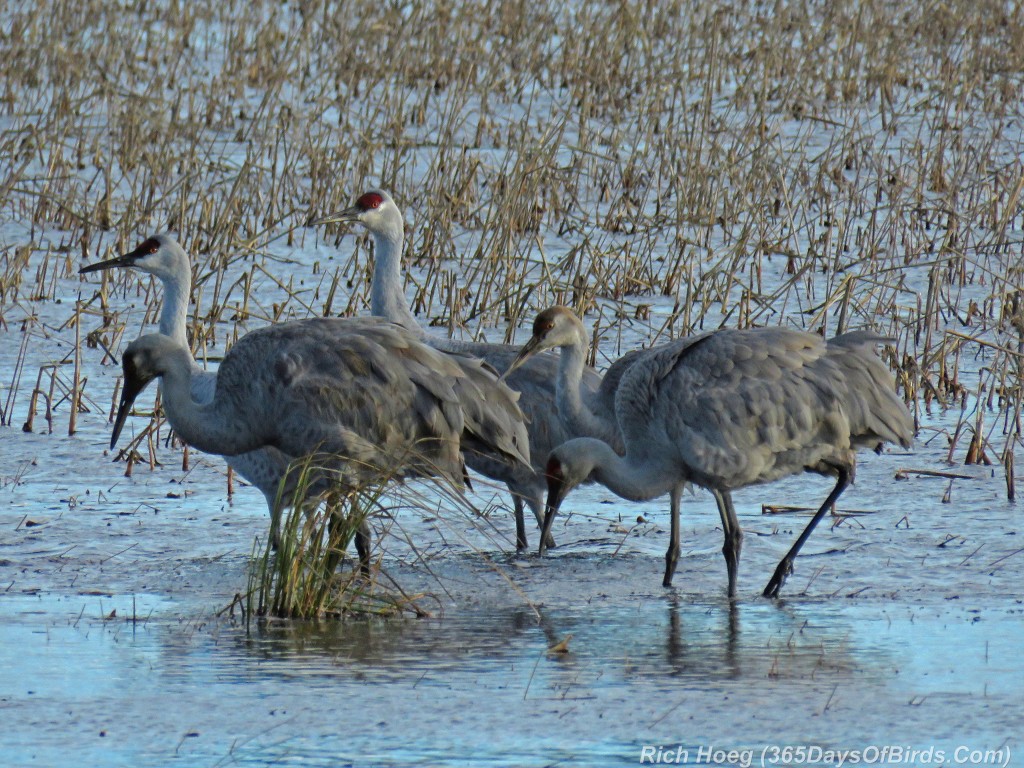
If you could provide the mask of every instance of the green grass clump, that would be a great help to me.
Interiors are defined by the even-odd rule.
[[[321,619],[354,616],[392,616],[408,611],[422,613],[413,600],[394,583],[384,584],[374,577],[374,559],[380,548],[367,545],[366,562],[361,564],[355,557],[353,568],[338,569],[361,528],[369,534],[371,513],[381,506],[380,499],[386,485],[384,481],[360,488],[346,488],[342,482],[326,494],[313,491],[314,475],[320,476],[329,470],[313,466],[308,457],[294,462],[280,483],[283,490],[295,478],[294,504],[280,522],[277,548],[271,546],[272,535],[266,542],[255,541],[252,553],[245,604],[246,620],[270,618],[285,619]],[[277,505],[281,505],[283,493],[279,491]]]

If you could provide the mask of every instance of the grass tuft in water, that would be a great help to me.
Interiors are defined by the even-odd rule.
[[[341,478],[324,493],[324,481],[333,471],[316,464],[311,456],[293,461],[282,479],[275,504],[279,510],[286,502],[286,491],[291,490],[292,507],[272,527],[267,542],[254,541],[245,604],[246,621],[266,619],[337,619],[351,617],[386,617],[411,612],[417,615],[427,615],[415,602],[424,595],[408,595],[393,580],[375,578],[380,572],[374,565],[382,550],[379,540],[373,547],[370,522],[373,512],[385,508],[381,498],[392,477],[354,488]],[[358,553],[351,568],[338,569],[354,543]],[[272,546],[275,527],[278,531],[276,548]]]

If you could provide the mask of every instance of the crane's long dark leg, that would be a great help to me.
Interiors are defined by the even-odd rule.
[[[528,542],[525,527],[523,501],[520,495],[513,492],[513,496],[516,527],[516,548],[518,552],[528,548]],[[543,525],[543,520],[539,518],[538,522]]]
[[[328,520],[328,527],[327,552],[324,560],[325,576],[329,579],[336,569],[342,556],[342,551],[338,545],[343,536],[344,525],[346,521],[340,511],[341,503],[334,498],[332,493],[326,500]]]
[[[793,561],[802,546],[820,520],[835,503],[839,497],[849,484],[852,471],[846,467],[836,466],[838,478],[836,485],[805,529],[778,565],[763,593],[764,597],[778,597],[779,591],[786,578],[793,571]]]
[[[364,517],[360,522],[360,524],[355,534],[355,544],[359,559],[360,571],[363,576],[370,577],[370,553],[371,549],[372,535],[368,520]]]
[[[357,505],[354,496],[350,499],[349,512],[347,517],[341,513],[342,502],[332,499],[328,499],[328,545],[329,549],[325,564],[328,574],[334,573],[343,553],[338,543],[344,538],[345,528],[356,515],[360,517],[359,524],[354,535],[355,544],[358,555],[360,571],[365,577],[370,575],[370,555],[372,536],[368,522],[360,509]]]
[[[663,587],[670,587],[677,564],[680,550],[680,532],[679,509],[683,486],[677,484],[670,493],[671,509],[670,543],[666,555],[666,568],[663,583]]]
[[[275,501],[271,503],[270,507],[271,515],[270,536],[271,548],[276,551],[280,548],[281,542],[281,533],[280,529],[282,512],[281,505]]]
[[[726,561],[728,576],[728,596],[735,599],[738,568],[742,545],[743,534],[733,504],[730,491],[712,491],[718,506],[724,533],[723,555]]]

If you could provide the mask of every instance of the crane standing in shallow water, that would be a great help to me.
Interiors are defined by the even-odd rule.
[[[593,437],[576,438],[552,451],[546,466],[549,489],[544,531],[548,530],[561,503],[572,489],[591,478],[628,500],[645,500],[670,493],[671,531],[663,584],[670,587],[679,554],[679,503],[687,481],[714,491],[722,517],[730,596],[734,596],[742,536],[731,498],[731,490],[807,471],[837,477],[834,488],[777,567],[763,594],[776,598],[798,552],[822,517],[854,478],[856,449],[890,441],[909,448],[914,427],[907,409],[894,391],[891,375],[871,348],[882,339],[866,332],[847,333],[826,342],[817,335],[783,328],[713,331],[636,353],[617,373],[620,378],[614,392],[615,435],[620,435],[626,455],[619,455],[607,441]],[[560,346],[564,355],[578,346],[583,324],[566,308],[552,308],[539,317],[523,356]],[[564,374],[571,373],[571,364],[563,356]]]
[[[516,358],[519,350],[517,346],[482,342],[469,342],[431,336],[424,333],[410,310],[404,293],[401,270],[404,245],[404,223],[401,211],[388,193],[381,190],[372,190],[362,194],[348,209],[313,220],[312,225],[331,223],[360,223],[373,235],[375,263],[371,289],[371,313],[400,324],[421,336],[424,342],[439,350],[480,357],[500,372],[506,372]],[[525,414],[534,464],[532,468],[497,463],[487,456],[468,457],[467,462],[471,468],[486,476],[505,483],[512,494],[517,525],[517,549],[527,548],[523,505],[529,506],[539,524],[543,524],[544,495],[546,487],[543,462],[550,451],[576,434],[566,430],[559,419],[555,398],[556,361],[551,355],[533,358],[505,378],[509,386],[522,394],[520,406]],[[601,379],[591,367],[583,366],[580,373],[581,387],[589,393],[596,391]],[[546,535],[546,546],[555,546],[549,531]]]
[[[181,245],[169,234],[161,233],[148,238],[132,251],[121,256],[82,267],[79,274],[115,269],[134,268],[158,278],[163,286],[163,304],[159,324],[160,333],[174,340],[179,346],[189,349],[187,334],[187,318],[191,289],[192,276],[190,260]],[[271,517],[271,541],[276,547],[279,537],[279,521],[283,509],[293,505],[298,473],[287,471],[293,458],[272,447],[265,447],[254,451],[227,457],[228,465],[263,494]],[[213,400],[217,374],[199,367],[189,351],[191,398],[200,404]],[[322,483],[316,483],[311,497],[328,490]],[[280,482],[284,477],[287,481],[283,489]]]
[[[461,489],[464,477],[462,452],[485,450],[512,462],[529,464],[527,438],[515,392],[499,384],[495,375],[478,360],[440,353],[417,340],[400,326],[375,318],[319,318],[272,325],[247,334],[228,351],[215,376],[215,392],[210,400],[199,404],[192,397],[193,367],[188,349],[169,336],[153,333],[130,342],[122,357],[125,381],[111,442],[113,448],[136,397],[153,378],[162,378],[164,410],[179,438],[202,451],[232,456],[271,446],[290,456],[311,456],[333,474],[330,482],[348,490],[369,483],[414,476],[440,476]]]
[[[187,254],[169,234],[158,234],[149,238],[128,254],[84,267],[79,272],[85,273],[116,268],[136,268],[159,278],[164,288],[164,304],[160,319],[160,332],[172,340],[187,353],[191,399],[200,405],[213,401],[218,373],[200,368],[189,351],[186,332],[187,311],[191,286],[191,267]],[[228,464],[263,493],[271,515],[271,539],[276,545],[279,534],[279,521],[283,509],[294,504],[300,473],[287,471],[295,455],[290,455],[272,446],[264,446],[252,451],[226,456]],[[475,423],[493,436],[512,435],[524,452],[528,450],[525,429],[521,423],[522,415],[514,401],[510,405],[508,389],[494,381],[494,376],[474,362],[466,360],[456,362],[473,381],[472,389],[461,385],[458,390]],[[313,502],[331,488],[332,477],[314,473],[302,503]],[[464,438],[464,447],[470,456],[480,452],[490,453],[486,438],[481,440],[471,432]],[[368,561],[369,529],[365,526],[355,538],[364,566]],[[492,461],[523,465],[521,460],[510,460],[506,452],[499,450],[492,457]],[[473,403],[469,398],[468,392],[478,392],[479,400]],[[118,434],[128,411],[124,411],[117,429]]]

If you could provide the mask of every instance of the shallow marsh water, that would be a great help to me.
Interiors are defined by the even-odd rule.
[[[25,687],[5,695],[7,764],[59,764],[73,753],[85,764],[161,765],[176,759],[186,764],[437,765],[637,764],[643,744],[752,748],[797,743],[845,749],[888,744],[937,748],[1005,746],[1020,722],[1011,716],[1022,684],[1013,629],[1020,616],[948,606],[800,605],[741,604],[731,611],[721,602],[651,596],[585,608],[544,608],[539,622],[531,611],[513,607],[479,607],[440,619],[317,627],[280,625],[248,634],[238,627],[174,617],[162,598],[139,594],[135,606],[153,614],[136,625],[79,615],[82,609],[130,611],[131,601],[18,599],[5,619],[4,646],[15,648]],[[551,655],[545,649],[568,632],[573,634],[568,655]]]
[[[546,558],[510,555],[511,516],[499,508],[488,521],[410,511],[399,521],[415,552],[390,535],[382,565],[432,617],[251,626],[220,612],[245,585],[249,551],[268,523],[260,494],[243,488],[228,502],[218,461],[200,458],[188,474],[173,466],[122,478],[123,466],[102,458],[103,426],[71,438],[22,435],[17,444],[26,460],[46,446],[50,455],[0,490],[1,663],[5,765],[57,765],[74,755],[81,765],[636,765],[645,745],[688,750],[693,765],[701,748],[763,751],[772,746],[805,745],[844,750],[878,747],[1015,750],[1024,712],[1019,647],[1024,631],[1024,605],[1018,595],[1020,547],[1011,506],[999,500],[1002,480],[986,470],[969,470],[977,479],[955,481],[951,503],[941,503],[947,481],[916,477],[895,481],[895,469],[930,462],[928,454],[863,456],[856,484],[839,508],[873,511],[816,531],[777,603],[757,595],[806,516],[760,514],[760,500],[799,503],[825,495],[826,482],[799,478],[737,495],[746,537],[738,603],[728,605],[715,506],[704,493],[684,503],[684,550],[673,590],[659,586],[667,522],[663,503],[623,505],[597,486],[579,490],[555,531],[560,546]],[[71,461],[90,466],[83,476],[66,471]],[[548,652],[571,634],[566,654]]]
[[[1020,508],[1007,501],[1003,468],[960,466],[971,426],[987,436],[991,455],[1020,441],[983,397],[1020,380],[1013,351],[1020,339],[998,310],[1020,290],[1020,158],[1024,153],[1018,13],[997,4],[950,22],[957,4],[695,4],[685,12],[654,2],[645,55],[623,58],[622,19],[599,31],[600,17],[633,14],[631,4],[530,4],[525,35],[480,29],[484,48],[459,52],[492,92],[475,93],[454,69],[446,28],[459,22],[430,3],[340,5],[308,3],[130,4],[45,2],[0,10],[8,74],[0,118],[0,259],[5,270],[0,313],[0,517],[0,765],[186,765],[639,765],[647,746],[702,764],[773,763],[783,745],[862,751],[860,763],[915,765],[1024,764]],[[682,557],[673,590],[661,588],[668,501],[626,505],[599,488],[579,489],[565,504],[550,557],[515,556],[506,495],[479,482],[474,504],[489,517],[403,509],[385,540],[382,568],[433,615],[429,618],[246,626],[223,610],[244,587],[252,543],[268,529],[264,500],[248,487],[227,498],[223,461],[194,454],[183,472],[180,451],[156,444],[157,468],[137,465],[130,479],[108,451],[108,411],[119,371],[87,337],[93,332],[116,354],[154,315],[150,278],[75,276],[78,268],[169,225],[196,251],[198,354],[222,355],[226,340],[269,321],[366,308],[366,248],[301,224],[381,182],[405,207],[413,257],[406,289],[424,320],[501,340],[511,313],[522,341],[533,310],[584,291],[600,318],[600,367],[636,345],[719,324],[784,324],[826,331],[869,324],[899,338],[899,357],[949,359],[964,390],[945,392],[949,410],[916,402],[921,429],[910,453],[865,454],[839,509],[868,512],[823,522],[805,547],[778,602],[758,597],[774,566],[808,519],[802,514],[762,515],[761,503],[817,506],[828,482],[803,476],[735,495],[745,537],[737,603],[727,602],[717,513],[707,493],[685,499]],[[28,398],[40,371],[57,370],[52,434],[40,411],[27,434]],[[66,436],[78,320],[85,402],[74,436]],[[578,62],[559,62],[597,29],[596,65],[589,91]],[[800,25],[823,9],[858,17],[836,32]],[[437,58],[392,72],[391,59],[439,47]],[[974,343],[935,349],[948,329],[978,336]],[[392,36],[396,17],[411,14],[403,47]],[[893,760],[870,749],[934,750]],[[346,64],[336,54],[349,32],[356,52]],[[789,764],[839,762],[818,752]],[[953,471],[967,478],[926,476],[902,470]]]
[[[546,558],[513,555],[512,521],[503,492],[478,481],[473,501],[487,518],[418,507],[399,511],[381,565],[432,617],[249,627],[221,611],[246,587],[246,569],[255,538],[265,536],[268,520],[261,495],[242,486],[228,499],[222,460],[193,453],[184,472],[179,450],[157,445],[158,467],[136,466],[130,479],[108,451],[107,409],[119,371],[96,349],[82,349],[91,399],[74,436],[66,436],[67,411],[57,407],[52,435],[38,417],[35,434],[4,427],[0,515],[0,664],[6,672],[0,691],[4,764],[160,765],[636,765],[648,746],[696,764],[710,747],[725,763],[744,764],[747,749],[770,760],[783,745],[854,751],[890,747],[943,750],[943,757],[908,764],[952,765],[959,746],[1016,762],[1024,716],[1024,668],[1019,659],[1024,623],[1019,574],[1024,549],[1001,467],[949,467],[947,440],[958,414],[935,409],[908,453],[861,454],[856,483],[841,499],[839,510],[866,512],[823,522],[804,549],[778,603],[758,597],[776,562],[806,523],[806,513],[762,514],[761,503],[816,506],[828,491],[828,480],[801,476],[735,494],[745,537],[737,605],[727,602],[717,512],[706,492],[684,499],[683,551],[673,590],[660,587],[667,530],[667,499],[627,505],[596,485],[575,491],[553,530],[560,545]],[[68,331],[54,331],[73,310],[70,303],[40,306],[41,322],[26,353],[28,371],[69,353]],[[0,358],[9,371],[20,346],[18,328],[6,328]],[[964,478],[918,475],[913,470],[954,471]],[[547,652],[570,635],[567,654]],[[822,751],[816,764],[836,764]]]

